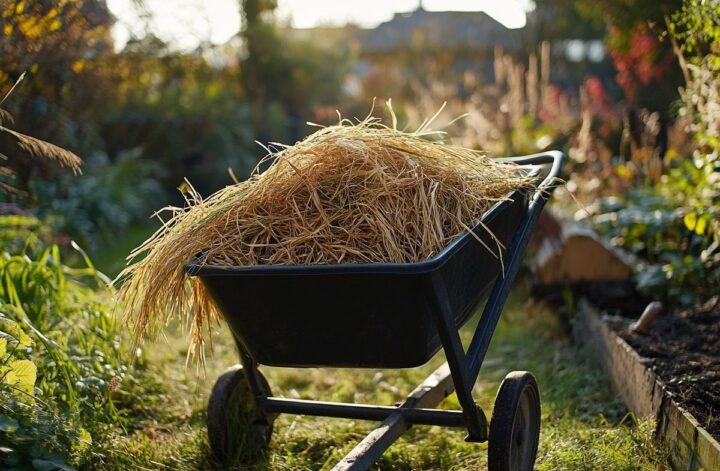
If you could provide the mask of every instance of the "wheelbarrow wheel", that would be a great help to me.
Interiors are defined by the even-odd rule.
[[[530,372],[522,371],[515,371],[508,374],[502,382],[497,394],[490,424],[488,447],[488,463],[490,471],[532,471],[537,453],[540,428],[540,398],[538,385],[534,377]]]
[[[264,414],[257,406],[242,366],[237,364],[219,377],[213,388],[209,399],[207,411],[207,427],[209,443],[213,455],[221,464],[253,461],[269,446],[276,414]],[[269,386],[263,374],[258,372],[263,387],[268,395],[272,395]]]

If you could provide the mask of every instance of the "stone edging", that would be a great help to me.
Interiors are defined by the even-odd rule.
[[[645,360],[637,352],[602,321],[596,309],[582,298],[578,304],[577,315],[574,325],[574,337],[579,344],[589,346],[610,378],[613,388],[621,397],[631,411],[638,417],[651,417],[657,421],[656,436],[669,449],[671,462],[674,470],[695,471],[703,469],[707,471],[720,470],[720,443],[701,427],[693,416],[674,401],[654,372],[645,366]]]

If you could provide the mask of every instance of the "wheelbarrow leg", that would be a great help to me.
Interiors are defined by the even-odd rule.
[[[256,407],[259,413],[258,423],[264,425],[270,425],[275,421],[276,414],[269,414],[262,406],[263,402],[271,393],[263,376],[259,371],[257,362],[250,357],[243,349],[239,342],[237,345],[241,364],[246,374],[246,378],[254,399]]]
[[[399,407],[398,413],[392,415],[386,419],[368,435],[347,455],[334,467],[332,471],[363,471],[368,469],[387,449],[398,438],[412,426],[402,418],[402,408],[433,408],[454,391],[454,387],[448,363],[445,363],[425,379],[423,383],[414,390]]]
[[[476,404],[472,396],[472,390],[478,373],[472,374],[469,367],[469,363],[465,354],[451,308],[446,286],[440,278],[434,277],[432,281],[432,289],[439,295],[437,300],[438,306],[433,311],[435,315],[441,342],[447,359],[458,400],[462,408],[468,432],[466,441],[477,442],[483,442],[487,440],[488,423],[484,413]]]

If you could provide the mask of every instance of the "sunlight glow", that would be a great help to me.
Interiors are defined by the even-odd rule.
[[[395,13],[413,11],[422,3],[424,9],[430,11],[484,11],[491,16],[509,28],[519,28],[525,26],[525,13],[529,8],[529,2],[522,0],[425,0],[421,2],[417,0],[364,0],[360,2],[329,0],[279,0],[279,14],[283,17],[291,18],[291,24],[298,28],[307,28],[323,24],[330,24],[335,25],[347,23],[353,23],[363,27],[374,27],[383,22],[391,19]]]
[[[144,0],[145,8],[152,18],[146,22],[142,17],[142,12],[138,12],[132,0],[107,0],[108,5],[118,21],[113,30],[113,36],[121,48],[131,35],[142,36],[145,29],[179,49],[188,50],[196,47],[203,42],[218,44],[226,42],[240,30],[239,0]]]
[[[118,20],[113,32],[117,45],[121,48],[131,36],[141,36],[146,28],[175,47],[184,50],[193,49],[203,42],[218,44],[228,41],[240,29],[239,0],[145,0],[145,6],[152,19],[145,21],[131,0],[106,0],[109,7]],[[309,28],[320,25],[341,25],[349,22],[362,27],[371,28],[391,19],[395,13],[413,11],[422,3],[424,9],[430,11],[483,11],[509,28],[519,28],[525,26],[525,12],[531,8],[531,0],[422,0],[393,0],[365,0],[361,2],[332,0],[278,0],[278,18],[297,28]]]

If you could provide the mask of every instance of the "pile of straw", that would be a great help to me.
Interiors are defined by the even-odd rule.
[[[479,223],[484,212],[514,189],[529,186],[530,182],[515,166],[496,162],[477,151],[430,141],[424,127],[414,133],[406,133],[384,126],[376,119],[369,118],[357,124],[344,120],[337,125],[320,129],[303,141],[269,155],[270,166],[263,172],[255,171],[249,180],[225,188],[204,200],[192,190],[186,193],[187,207],[167,207],[158,215],[171,214],[160,230],[129,256],[131,263],[118,278],[124,280],[119,295],[126,304],[137,339],[176,316],[191,320],[191,354],[203,355],[204,329],[219,315],[200,281],[185,273],[185,265],[196,256],[200,265],[232,266],[393,262],[416,262],[433,257],[451,241]]]

